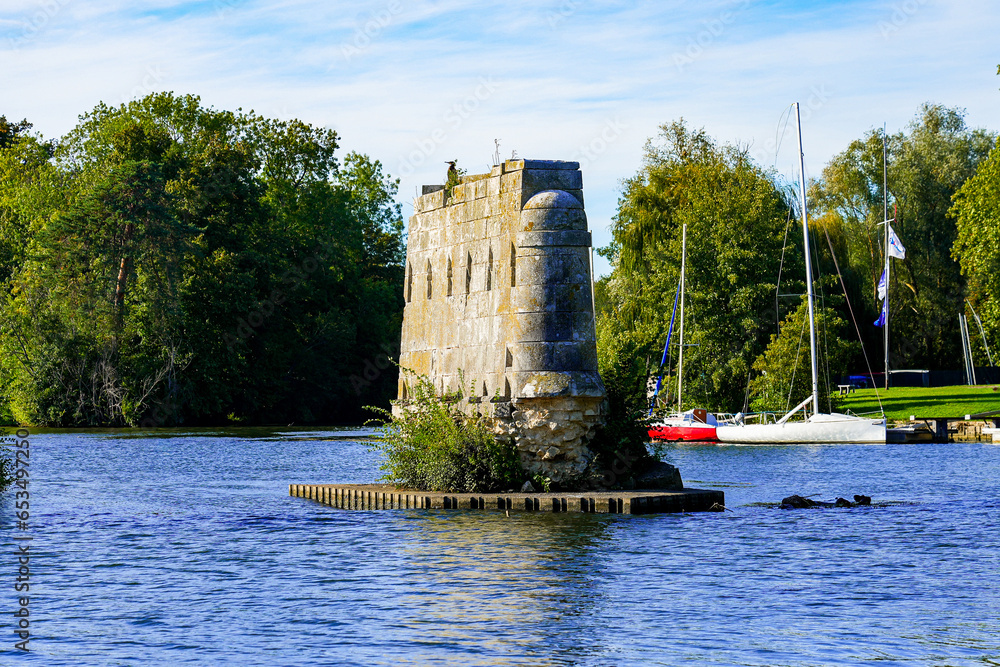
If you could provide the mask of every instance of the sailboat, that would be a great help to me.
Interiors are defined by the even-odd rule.
[[[678,411],[658,421],[651,423],[648,429],[649,437],[656,440],[680,441],[715,442],[717,421],[714,415],[701,408],[681,412],[684,338],[684,291],[686,260],[686,223],[682,228],[682,247],[681,272],[677,296],[675,300],[675,313],[678,296],[680,300],[680,341],[678,367]],[[673,315],[662,360],[661,367],[667,362],[668,353],[673,326]],[[662,375],[658,377],[653,397],[653,404],[661,387]],[[652,414],[652,405],[649,412]]]
[[[812,382],[812,394],[774,423],[749,423],[739,414],[732,423],[721,424],[715,429],[718,440],[723,443],[743,444],[886,443],[886,422],[884,418],[875,419],[837,413],[820,413],[817,348],[814,306],[814,293],[809,244],[809,236],[800,112],[799,103],[795,103],[799,152],[801,212],[803,230],[810,339]],[[804,420],[791,421],[799,411],[803,411]]]

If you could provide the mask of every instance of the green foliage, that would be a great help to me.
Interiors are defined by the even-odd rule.
[[[896,216],[892,226],[907,249],[906,260],[893,260],[893,273],[889,288],[892,362],[895,366],[936,369],[953,367],[960,355],[957,321],[965,288],[959,265],[951,255],[957,234],[955,220],[949,213],[952,197],[988,154],[996,135],[966,127],[963,111],[926,103],[906,131],[887,137],[889,217]],[[809,193],[817,215],[846,248],[840,258],[845,279],[870,350],[881,350],[881,330],[867,325],[878,317],[880,306],[875,290],[884,265],[881,246],[883,235],[882,131],[873,130],[833,158]]]
[[[682,121],[663,126],[658,137],[647,144],[643,168],[626,183],[612,227],[613,243],[599,252],[610,259],[614,271],[599,291],[598,342],[603,371],[613,367],[615,380],[606,385],[622,382],[621,392],[645,397],[646,380],[657,372],[680,271],[682,226],[688,225],[685,343],[694,346],[685,349],[685,403],[726,411],[743,404],[750,365],[763,350],[776,322],[774,298],[789,203],[767,172],[753,163],[743,148],[716,145],[703,131],[690,131]],[[790,250],[785,261],[786,273],[803,276],[801,260]]]
[[[957,225],[957,236],[952,252],[968,282],[968,295],[982,321],[992,351],[1000,350],[1000,141],[980,165],[975,174],[956,193],[952,210]],[[981,348],[979,336],[972,339],[978,363],[986,364],[988,356]]]
[[[223,423],[232,418],[248,423],[343,422],[359,419],[365,403],[387,404],[395,389],[395,372],[383,360],[397,354],[402,306],[402,217],[394,198],[399,182],[384,175],[381,164],[355,152],[338,162],[336,132],[297,121],[276,121],[248,113],[205,109],[197,97],[156,94],[118,107],[98,106],[52,148],[22,132],[0,150],[0,382],[0,401],[18,422],[57,425]]]
[[[753,411],[762,412],[769,411],[784,412],[812,394],[810,347],[808,324],[808,304],[804,297],[799,307],[783,320],[779,334],[771,336],[771,340],[765,351],[753,363],[755,373],[750,385],[750,406]],[[833,412],[835,408],[831,396],[829,378],[837,378],[847,373],[850,362],[860,346],[858,342],[847,342],[841,338],[847,325],[832,308],[817,309],[816,316],[817,332],[817,354],[820,372],[820,395],[821,411]]]
[[[566,486],[586,486],[604,488],[621,488],[634,475],[642,472],[653,460],[645,449],[648,438],[646,420],[644,363],[623,347],[631,342],[628,337],[615,335],[611,329],[617,324],[617,320],[604,316],[598,320],[599,339],[606,342],[598,347],[599,369],[607,394],[605,422],[598,428],[594,438],[587,444],[593,455],[582,480],[577,480]]]
[[[7,120],[6,116],[0,115],[0,149],[5,149],[11,146],[17,140],[19,136],[26,135],[33,125],[25,119],[18,122],[11,122]]]
[[[526,476],[513,440],[495,436],[488,419],[480,415],[468,416],[453,406],[466,397],[459,394],[446,397],[439,396],[432,382],[426,376],[414,376],[410,397],[397,416],[382,408],[371,408],[386,418],[372,447],[382,455],[383,480],[401,487],[419,490],[453,492],[497,492],[520,487]]]

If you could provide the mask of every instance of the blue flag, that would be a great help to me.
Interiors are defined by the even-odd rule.
[[[874,326],[881,327],[885,325],[887,317],[887,299],[883,303],[881,312],[879,318],[874,322]]]

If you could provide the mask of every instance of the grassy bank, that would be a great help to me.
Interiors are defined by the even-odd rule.
[[[1000,387],[993,385],[957,386],[925,388],[904,387],[878,391],[887,419],[907,420],[912,415],[919,417],[964,417],[965,415],[1000,410]],[[875,389],[856,390],[842,399],[840,411],[849,409],[857,414],[880,411]]]

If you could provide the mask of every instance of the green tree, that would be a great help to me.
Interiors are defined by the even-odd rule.
[[[750,384],[751,408],[755,411],[785,412],[812,394],[811,356],[808,323],[808,304],[804,297],[799,307],[785,318],[778,334],[772,335],[766,350],[754,361],[753,368],[755,372]],[[830,412],[834,410],[828,378],[836,378],[846,373],[850,363],[860,347],[860,343],[847,341],[843,338],[846,322],[831,308],[823,308],[816,311],[817,343],[817,355],[820,374],[820,410]]]
[[[975,175],[964,184],[955,195],[952,213],[956,220],[957,236],[952,252],[968,282],[968,297],[981,317],[991,351],[998,350],[1000,339],[1000,141],[980,165]],[[987,355],[980,350],[978,362],[986,364]],[[973,348],[980,349],[980,342],[976,338]]]
[[[789,212],[789,200],[775,185],[770,174],[754,164],[742,147],[716,145],[703,131],[692,131],[682,121],[662,126],[660,134],[646,144],[643,167],[626,182],[612,226],[613,244],[599,251],[611,260],[612,272],[601,291],[602,308],[598,314],[598,341],[602,375],[627,385],[622,393],[644,399],[648,378],[657,372],[680,269],[682,225],[688,228],[686,283],[685,341],[684,394],[687,404],[725,410],[743,407],[751,364],[764,349],[769,334],[776,328],[775,290]],[[803,275],[800,253],[789,252],[784,263],[790,275]]]
[[[950,253],[956,238],[955,221],[948,213],[952,197],[986,156],[996,135],[966,127],[963,111],[926,103],[906,131],[887,137],[889,215],[896,218],[892,226],[907,249],[906,260],[894,260],[890,289],[891,361],[894,365],[936,369],[951,367],[960,354],[956,319],[961,310],[964,285],[959,266]],[[880,350],[881,331],[865,324],[877,318],[880,306],[875,291],[884,263],[881,246],[883,213],[882,132],[875,129],[833,158],[809,193],[818,215],[846,247],[846,257],[841,257],[846,279],[850,281],[849,292],[863,296],[857,304],[869,349]]]
[[[402,220],[394,198],[397,182],[384,175],[380,163],[352,152],[341,167],[336,157],[337,133],[296,121],[274,121],[253,114],[205,109],[197,97],[155,94],[119,107],[97,106],[46,156],[41,143],[20,139],[0,152],[0,221],[19,234],[19,245],[4,244],[5,297],[0,344],[0,375],[6,379],[6,400],[18,421],[53,424],[219,423],[230,419],[248,423],[333,422],[359,419],[365,403],[386,404],[396,385],[393,372],[381,371],[359,383],[350,381],[376,360],[397,354],[401,306]]]

